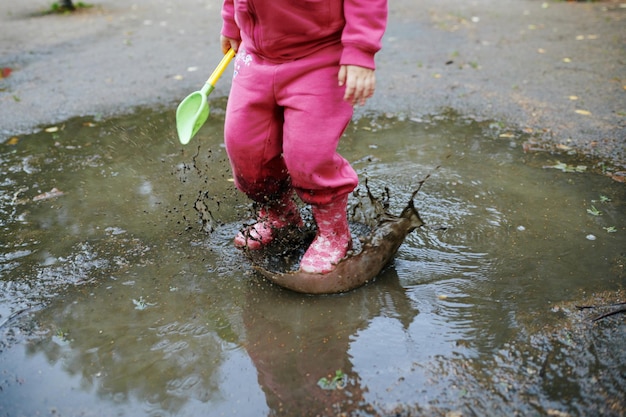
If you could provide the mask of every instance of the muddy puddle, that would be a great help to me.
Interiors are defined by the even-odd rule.
[[[361,118],[347,132],[340,149],[378,195],[388,187],[392,212],[399,213],[420,180],[431,174],[415,201],[425,223],[446,228],[421,228],[409,235],[393,262],[372,284],[339,296],[305,296],[274,287],[252,272],[251,263],[230,244],[241,222],[250,218],[250,204],[234,190],[221,140],[223,112],[213,104],[211,119],[187,147],[180,146],[175,135],[172,112],[139,111],[124,118],[109,120],[78,119],[0,144],[0,413],[7,416],[196,416],[200,415],[277,416],[499,416],[503,415],[618,416],[626,415],[626,314],[620,313],[592,322],[599,314],[623,308],[626,254],[626,186],[591,172],[594,162],[559,155],[523,153],[522,143],[529,138],[498,123],[473,121],[453,114],[416,120],[382,115]],[[203,220],[194,205],[201,204]],[[596,307],[578,310],[576,304]]]

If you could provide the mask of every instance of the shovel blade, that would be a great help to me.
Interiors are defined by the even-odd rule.
[[[231,48],[224,56],[201,90],[193,93],[186,97],[179,105],[176,112],[176,120],[177,130],[180,142],[184,145],[188,143],[206,121],[209,115],[209,106],[207,100],[207,96],[213,91],[215,84],[222,74],[236,53]]]
[[[183,145],[187,144],[203,125],[206,121],[209,115],[209,106],[205,94],[199,91],[196,91],[183,100],[179,105],[176,112],[176,123],[179,140]]]

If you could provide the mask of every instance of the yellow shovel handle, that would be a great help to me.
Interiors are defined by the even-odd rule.
[[[236,52],[232,49],[229,50],[224,56],[218,65],[210,76],[206,83],[212,85],[210,86],[215,87],[216,82],[217,82],[227,67],[234,56]]]

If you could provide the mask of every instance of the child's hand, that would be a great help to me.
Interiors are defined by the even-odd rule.
[[[373,96],[376,82],[375,77],[374,70],[368,68],[351,65],[341,65],[338,76],[339,86],[346,85],[346,89],[344,99],[354,105],[364,105],[367,99]]]
[[[226,54],[231,47],[236,53],[238,51],[239,43],[239,41],[234,39],[228,38],[222,35],[220,37],[221,46],[223,54]]]

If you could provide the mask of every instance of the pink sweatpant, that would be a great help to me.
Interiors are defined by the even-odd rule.
[[[352,105],[343,100],[345,87],[339,87],[337,79],[339,68],[340,46],[329,47],[303,59],[277,64],[246,52],[243,44],[236,57],[232,87],[227,106],[225,126],[225,143],[237,187],[258,203],[274,201],[294,189],[303,202],[310,204],[325,204],[352,191],[358,184],[357,175],[348,162],[336,152],[337,145],[353,114]]]

